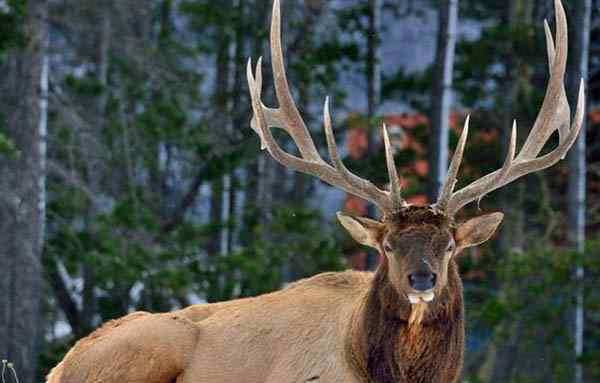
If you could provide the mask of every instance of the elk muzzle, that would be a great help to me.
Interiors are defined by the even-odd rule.
[[[409,281],[409,285],[416,291],[422,292],[433,289],[435,286],[437,277],[436,274],[428,271],[420,271],[413,273],[408,276]]]

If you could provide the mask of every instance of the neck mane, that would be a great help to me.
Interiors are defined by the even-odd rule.
[[[407,297],[401,297],[388,279],[388,262],[383,256],[383,261],[375,273],[371,286],[356,308],[350,323],[349,336],[346,345],[346,357],[353,370],[367,383],[384,383],[422,381],[414,378],[415,366],[425,366],[429,363],[438,364],[436,358],[438,353],[429,351],[445,347],[444,342],[451,343],[456,334],[462,335],[464,331],[462,286],[454,260],[449,261],[448,282],[441,295],[428,304],[417,323],[411,323],[414,318],[413,306],[409,303]]]

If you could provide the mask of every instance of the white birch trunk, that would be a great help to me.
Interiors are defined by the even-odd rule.
[[[585,215],[586,187],[586,128],[584,123],[580,135],[571,149],[568,159],[569,176],[568,187],[568,236],[571,248],[580,254],[584,254],[585,248],[585,227],[586,219]],[[573,5],[573,15],[571,24],[573,29],[571,48],[572,60],[569,89],[571,99],[576,99],[577,85],[582,77],[587,83],[591,13],[591,0],[576,0]],[[578,263],[575,267],[576,297],[574,336],[575,369],[574,378],[574,383],[583,383],[583,366],[580,360],[583,353],[584,339],[584,267],[582,263]]]
[[[429,192],[429,199],[432,203],[437,197],[446,175],[448,163],[449,123],[452,101],[452,86],[454,62],[457,33],[458,11],[458,0],[443,0],[439,12],[439,25],[437,41],[437,48],[434,73],[434,82],[432,94],[432,116],[431,125],[432,131],[429,149],[429,160],[431,167],[431,178]]]
[[[42,63],[40,79],[39,119],[38,128],[39,141],[38,145],[39,155],[38,194],[38,214],[40,218],[38,238],[39,252],[41,253],[45,237],[46,197],[46,183],[47,165],[46,161],[47,155],[47,133],[48,111],[48,95],[49,73],[49,53],[48,55],[49,41],[47,32],[42,41]]]

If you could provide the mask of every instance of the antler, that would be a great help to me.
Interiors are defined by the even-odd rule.
[[[262,149],[267,149],[273,158],[285,166],[317,177],[333,186],[372,202],[385,214],[393,211],[399,207],[407,205],[401,196],[401,188],[386,127],[383,126],[387,163],[391,187],[391,192],[380,189],[371,182],[361,178],[351,172],[345,167],[338,154],[332,127],[328,97],[325,102],[323,116],[327,143],[333,166],[324,161],[321,157],[297,108],[290,93],[284,66],[281,39],[280,1],[274,0],[271,29],[271,57],[276,95],[279,105],[278,109],[267,108],[261,101],[262,82],[261,57],[258,61],[255,74],[253,76],[251,58],[248,62],[247,75],[254,115],[251,124],[252,129],[260,136]],[[281,128],[289,134],[299,150],[301,158],[283,151],[274,138],[270,129],[276,127]]]
[[[583,78],[580,85],[576,112],[573,125],[570,121],[570,108],[565,94],[564,81],[568,46],[567,24],[565,12],[560,0],[555,0],[556,34],[557,45],[555,50],[554,43],[548,23],[544,22],[547,45],[547,50],[550,72],[550,78],[545,97],[533,127],[519,154],[515,158],[516,148],[516,122],[514,122],[510,139],[508,154],[501,168],[473,182],[457,192],[453,192],[459,167],[461,163],[468,131],[469,118],[465,121],[465,125],[450,165],[447,177],[435,206],[451,216],[468,203],[481,198],[488,193],[505,185],[527,174],[547,168],[555,164],[564,157],[576,139],[583,123],[585,104],[585,94]],[[552,133],[557,129],[559,133],[559,143],[555,149],[544,155],[537,157]]]

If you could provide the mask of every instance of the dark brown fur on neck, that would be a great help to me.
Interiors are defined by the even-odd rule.
[[[464,321],[462,293],[462,286],[455,262],[451,261],[448,283],[442,295],[429,304],[423,321],[418,329],[411,329],[408,325],[411,307],[406,297],[400,297],[387,278],[388,270],[387,262],[384,258],[374,277],[372,284],[361,305],[354,314],[346,347],[347,359],[365,383],[450,383],[458,381],[458,375],[461,370],[463,357]]]

